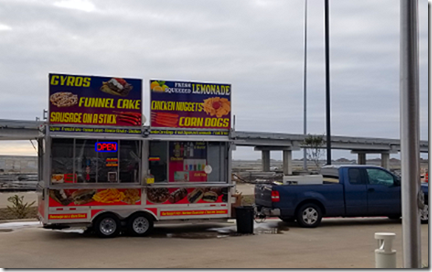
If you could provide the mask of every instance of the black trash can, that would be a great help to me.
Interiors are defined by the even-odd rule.
[[[235,208],[236,217],[237,233],[249,234],[253,234],[254,230],[253,228],[254,222],[254,208],[251,206],[240,206]]]

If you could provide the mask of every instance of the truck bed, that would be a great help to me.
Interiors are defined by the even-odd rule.
[[[328,216],[338,215],[339,216],[344,214],[344,195],[343,191],[344,189],[342,184],[334,183],[328,183],[330,184],[308,185],[278,185],[274,184],[270,185],[256,185],[255,190],[255,202],[258,207],[265,207],[271,209],[280,209],[280,217],[293,217],[295,214],[295,209],[303,202],[310,201],[308,200],[318,201],[324,205],[322,205],[323,211],[323,215]],[[279,201],[276,202],[272,201],[272,191],[279,192]]]

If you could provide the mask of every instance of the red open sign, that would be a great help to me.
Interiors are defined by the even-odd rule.
[[[117,152],[117,142],[98,142],[97,144],[96,142],[95,148],[96,152]]]

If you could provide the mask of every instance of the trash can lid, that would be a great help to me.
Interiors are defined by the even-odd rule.
[[[375,239],[394,239],[396,235],[395,233],[383,232],[377,232],[379,233],[375,233]]]

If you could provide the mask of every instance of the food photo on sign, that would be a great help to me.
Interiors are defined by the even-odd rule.
[[[49,207],[68,206],[86,206],[109,205],[137,205],[141,204],[141,189],[124,189],[110,188],[106,189],[49,189]]]
[[[49,74],[49,120],[50,124],[70,124],[116,126],[141,126],[143,123],[142,106],[142,80],[116,77],[108,77],[86,76],[55,74]]]
[[[147,200],[147,205],[158,204],[183,204],[206,203],[220,203],[228,201],[228,187],[199,187],[195,188],[146,188]]]
[[[231,114],[231,85],[227,84],[199,83],[191,82],[164,81],[150,80],[151,100],[151,127],[185,128],[216,129],[230,130]]]

